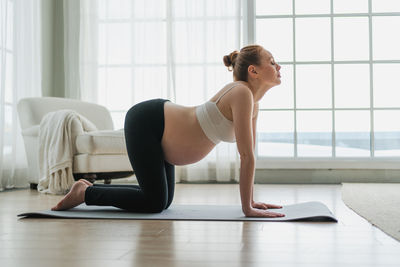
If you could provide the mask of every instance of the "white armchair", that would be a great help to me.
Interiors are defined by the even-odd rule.
[[[74,179],[77,180],[83,178],[93,182],[95,179],[104,179],[105,183],[111,183],[111,179],[130,176],[134,174],[127,155],[123,129],[119,130],[113,130],[113,122],[109,111],[103,106],[91,103],[71,99],[51,97],[42,97],[38,98],[25,98],[20,100],[17,106],[26,153],[29,170],[29,177],[28,178],[31,188],[36,188],[39,181],[39,164],[38,160],[39,146],[38,140],[39,126],[42,119],[47,113],[63,109],[71,109],[82,115],[92,122],[99,130],[94,132],[85,132],[82,130],[77,136],[74,143],[73,171]]]

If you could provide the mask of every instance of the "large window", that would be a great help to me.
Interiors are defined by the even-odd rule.
[[[400,1],[364,0],[351,1],[341,0],[255,0],[255,41],[268,49],[282,66],[282,84],[270,90],[260,103],[257,152],[259,159],[271,157],[294,158],[335,158],[400,157],[400,52],[400,35],[396,32],[400,27]]]
[[[257,132],[256,155],[259,163],[274,158],[279,160],[316,159],[336,160],[357,159],[400,159],[400,35],[396,32],[400,27],[400,1],[388,0],[221,0],[212,1],[154,0],[149,1],[117,0],[102,0],[98,2],[99,14],[99,41],[98,72],[99,102],[110,109],[117,128],[123,127],[124,114],[131,105],[145,99],[163,97],[170,98],[171,91],[175,92],[177,102],[185,103],[184,99],[187,94],[196,94],[199,100],[216,92],[222,83],[232,81],[231,73],[227,72],[221,61],[222,55],[249,43],[255,42],[267,48],[281,65],[282,84],[271,89],[261,101]],[[212,39],[228,40],[228,45],[208,47]],[[226,12],[216,15],[208,9],[208,5],[222,5],[217,9]],[[238,23],[235,8],[240,8],[243,28]],[[172,43],[175,49],[173,54],[169,53]],[[190,1],[191,9],[184,8]],[[200,104],[187,102],[188,105]]]
[[[232,80],[232,73],[228,72],[222,62],[222,56],[240,46],[240,24],[237,16],[240,0],[197,1],[179,0],[99,0],[98,4],[99,34],[98,72],[99,102],[110,109],[116,128],[122,128],[125,114],[132,104],[151,98],[175,98],[176,102],[187,105],[193,105],[200,104],[194,101],[210,97],[224,82]],[[222,38],[224,42],[216,42],[217,38]]]

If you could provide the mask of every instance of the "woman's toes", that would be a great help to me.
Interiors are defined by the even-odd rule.
[[[52,210],[64,210],[72,208],[84,202],[84,197],[85,191],[88,186],[87,184],[82,181],[76,181],[71,188],[70,192],[66,195],[64,197],[57,205],[52,208]]]
[[[79,181],[83,182],[88,185],[90,186],[94,185],[92,183],[85,179],[79,179]]]
[[[59,210],[62,202],[62,201],[62,200],[58,202],[60,203],[58,203],[53,207],[50,209],[54,211]]]

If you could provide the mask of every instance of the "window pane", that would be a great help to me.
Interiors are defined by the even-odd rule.
[[[4,68],[3,64],[0,63],[0,82],[2,81],[3,71],[3,66]],[[3,62],[2,57],[3,59],[3,53],[1,45],[1,42],[0,44],[0,62]],[[1,9],[0,11],[1,13]],[[0,35],[1,37],[1,33]]]
[[[400,156],[400,120],[397,119],[400,118],[400,111],[396,110],[392,110],[388,111],[374,111],[374,127],[375,149],[375,156]]]
[[[316,65],[296,65],[296,100],[297,108],[329,108],[332,106],[331,77],[331,66],[326,64],[320,64]]]
[[[202,103],[201,99],[204,99],[204,79],[198,77],[204,77],[204,68],[195,66],[196,67],[188,67],[186,66],[182,67],[176,66],[176,92],[177,96],[176,101],[177,104],[192,106],[197,105]]]
[[[126,112],[116,112],[110,111],[113,122],[115,131],[116,130],[118,130],[124,128],[124,124]]]
[[[100,68],[98,78],[99,88],[99,100],[100,104],[105,105],[108,109],[113,110],[127,110],[130,108],[132,101],[131,68]]]
[[[166,2],[168,1],[162,0],[147,0],[135,1],[129,0],[133,2],[133,8],[134,18],[144,18],[148,19],[157,18],[166,18]]]
[[[344,0],[335,0],[333,1],[334,7],[334,13],[367,13],[368,11],[368,0],[350,0],[352,1]]]
[[[399,92],[400,84],[400,64],[373,64],[373,71],[374,79],[373,77],[374,103],[374,107],[400,107],[400,90]]]
[[[295,4],[295,8],[296,14],[326,14],[330,13],[330,0],[296,0]]]
[[[256,0],[256,15],[285,15],[292,14],[292,0],[281,0],[277,1],[275,0]]]
[[[166,64],[167,59],[166,52],[166,22],[138,22],[134,24],[134,36],[135,42],[133,46],[134,54],[135,55],[134,60],[136,64]],[[139,40],[150,40],[145,43]]]
[[[263,46],[272,53],[276,61],[293,61],[293,28],[292,19],[291,18],[287,19],[256,19],[256,35],[257,43]]]
[[[295,27],[296,33],[296,60],[299,61],[324,60],[330,60],[331,56],[331,35],[330,18],[297,18]]]
[[[172,0],[172,16],[176,18],[180,18],[184,17],[188,18],[199,17],[203,17],[204,15],[205,2],[204,1],[192,0]]]
[[[107,25],[105,24],[99,23],[98,26],[98,64],[106,64],[106,58],[107,52],[106,54],[107,42],[107,37],[108,39],[107,32]]]
[[[6,102],[11,103],[13,102],[12,97],[13,99],[13,56],[12,54],[7,52],[6,55],[5,74],[5,98]]]
[[[107,8],[108,0],[97,0],[98,6],[97,5],[98,9],[99,19],[104,19],[108,18],[106,16],[106,12]]]
[[[281,75],[281,80],[282,80],[281,84],[270,89],[267,92],[264,96],[260,101],[260,108],[265,108],[269,109],[274,108],[294,108],[293,102],[294,98],[293,93],[293,65],[283,65],[280,71]]]
[[[369,68],[369,64],[335,64],[334,69],[335,67],[335,85],[335,107],[342,108],[366,108],[370,107],[370,81],[369,74],[370,76]]]
[[[206,76],[207,74],[205,81],[205,88],[203,91],[203,96],[197,100],[200,102],[197,104],[200,104],[208,100],[215,95],[218,91],[222,89],[227,82],[232,81],[233,81],[233,72],[228,71],[226,67],[221,63],[221,65],[215,66],[207,66],[206,69]]]
[[[233,20],[229,20],[219,21],[214,20],[212,21],[206,21],[206,30],[205,34],[206,36],[205,45],[207,53],[206,54],[206,61],[212,63],[217,63],[223,65],[222,56],[228,54],[237,49],[237,42],[234,32],[236,32],[236,24]],[[225,40],[222,42],[217,40]]]
[[[4,136],[3,143],[4,144],[3,151],[1,151],[5,156],[10,155],[12,152],[13,133],[12,128],[13,123],[12,118],[12,106],[10,105],[5,105],[4,108],[5,113],[4,116],[4,123],[5,123],[3,132]]]
[[[373,59],[378,60],[391,60],[400,59],[400,34],[398,34],[398,29],[400,29],[400,17],[396,17],[373,17],[372,22],[372,31],[373,43]]]
[[[131,0],[102,0],[98,2],[99,7],[99,15],[101,19],[123,19],[130,18],[132,9],[131,6]]]
[[[396,0],[372,0],[372,11],[375,12],[399,12],[400,10],[400,1]]]
[[[13,12],[13,3],[12,1],[8,1],[7,6],[8,11],[6,12],[8,13],[7,16],[6,28],[7,34],[7,41],[6,45],[7,49],[12,50],[13,50],[13,24],[14,26],[13,17],[14,19]]]
[[[204,62],[205,55],[204,54],[204,44],[205,46],[204,37],[204,22],[200,21],[196,21],[186,22],[179,21],[175,22],[174,29],[174,44],[175,48],[174,50],[176,63],[195,63]],[[227,54],[225,52],[223,55]],[[227,51],[230,53],[231,51]]]
[[[369,33],[368,18],[354,18],[334,18],[334,54],[335,60],[369,60]]]
[[[341,157],[366,157],[370,156],[370,111],[336,111],[335,114],[336,147],[336,156]]]
[[[298,142],[297,149],[299,157],[332,157],[332,118],[331,111],[297,111],[297,123],[296,123],[298,138]]]
[[[134,79],[133,83],[134,87],[134,99],[136,103],[149,99],[154,98],[167,98],[167,72],[165,66],[150,66],[148,67],[136,67],[134,73]]]
[[[206,16],[218,17],[223,16],[236,16],[239,7],[238,5],[238,1],[236,0],[228,0],[220,1],[210,0],[206,0]]]
[[[263,157],[263,156],[278,157],[294,157],[294,116],[293,111],[260,111],[257,123],[258,156]]]
[[[99,24],[99,64],[129,64],[131,61],[131,52],[132,48],[131,41],[131,28],[129,23],[112,23],[108,24]]]

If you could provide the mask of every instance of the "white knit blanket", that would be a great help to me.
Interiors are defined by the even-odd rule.
[[[86,118],[74,111],[65,109],[47,113],[42,119],[39,128],[39,165],[40,177],[38,187],[38,191],[42,193],[57,194],[64,194],[68,192],[74,183],[72,162],[75,151],[75,140],[76,136],[84,133],[84,131],[93,131],[97,130],[96,126]]]

